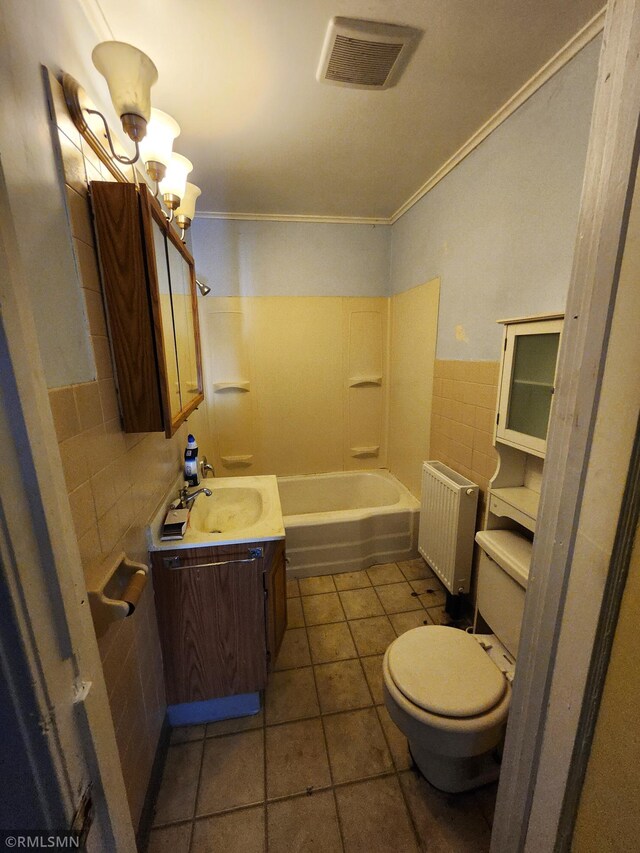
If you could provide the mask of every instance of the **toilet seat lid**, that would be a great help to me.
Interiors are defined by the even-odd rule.
[[[442,626],[426,626],[409,630],[393,642],[388,650],[388,665],[390,674],[399,690],[414,704],[433,714],[454,718],[470,717],[487,712],[501,700],[506,690],[506,682],[504,676],[473,637],[458,629]]]

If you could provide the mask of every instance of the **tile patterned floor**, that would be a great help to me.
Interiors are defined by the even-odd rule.
[[[265,696],[264,709],[258,716],[173,730],[147,853],[372,853],[430,851],[441,853],[481,853],[488,850],[496,786],[453,797],[436,791],[412,769],[407,744],[383,705],[381,663],[386,646],[398,635],[418,625],[447,623],[444,590],[421,559],[377,566],[365,571],[288,581],[288,629]]]

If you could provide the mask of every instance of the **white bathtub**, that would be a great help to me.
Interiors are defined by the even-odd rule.
[[[277,478],[285,527],[289,577],[300,577],[358,570],[377,564],[414,558],[418,555],[417,544],[419,501],[388,471],[377,470],[283,477]]]

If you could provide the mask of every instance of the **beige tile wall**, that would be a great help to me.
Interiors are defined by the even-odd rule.
[[[495,418],[499,372],[499,362],[436,360],[435,365],[433,402],[431,428],[430,458],[439,460],[479,485],[481,490],[481,498],[479,502],[478,525],[481,521],[489,481],[495,471],[498,458],[492,443],[493,426]]]
[[[87,193],[87,180],[110,179],[107,171],[84,143],[63,115],[57,120],[73,242],[96,362],[96,381],[51,390],[49,395],[75,527],[88,588],[100,574],[100,566],[108,555],[123,549],[132,560],[147,562],[145,527],[179,471],[188,428],[185,424],[170,441],[161,434],[125,434],[121,428]],[[159,642],[152,588],[149,583],[132,618],[114,623],[98,641],[134,827],[138,824],[166,707]],[[198,413],[190,421],[190,428],[197,431]],[[60,91],[54,101],[60,104]]]

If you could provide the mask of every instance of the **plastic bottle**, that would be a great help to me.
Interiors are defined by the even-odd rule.
[[[184,455],[184,476],[185,480],[190,487],[199,485],[198,464],[198,447],[194,436],[190,433]]]

